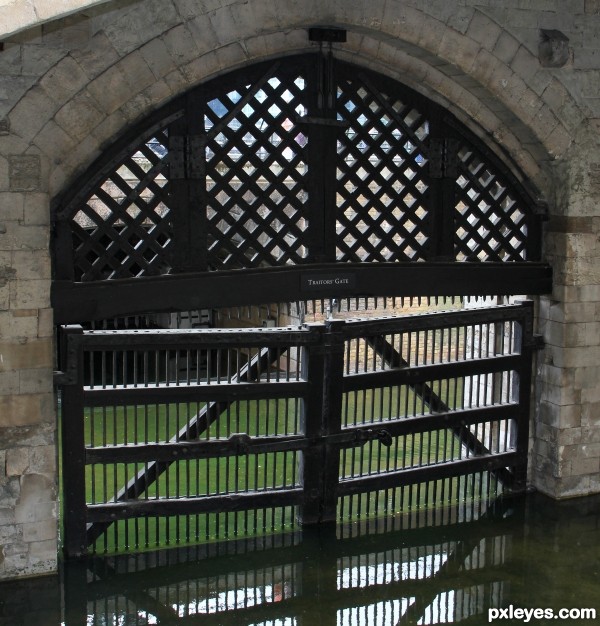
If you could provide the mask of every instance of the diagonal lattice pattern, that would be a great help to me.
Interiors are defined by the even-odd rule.
[[[293,265],[311,262],[398,262],[443,260],[505,262],[539,259],[539,221],[528,193],[492,153],[444,110],[398,83],[365,69],[310,55],[259,64],[206,83],[149,119],[146,131],[131,143],[120,143],[104,155],[79,188],[64,196],[69,201],[55,210],[57,278],[80,281],[128,278],[163,273]]]
[[[502,262],[526,260],[528,227],[526,210],[510,190],[506,181],[486,163],[476,151],[466,145],[461,147],[458,154],[459,173],[456,183],[457,201],[455,211],[455,260]]]
[[[80,205],[71,220],[74,251],[75,279],[81,281],[124,278],[163,273],[168,263],[167,256],[172,238],[168,197],[167,167],[168,141],[166,132],[158,132],[150,139],[143,142],[122,161],[117,169],[113,171],[96,186],[86,202]]]
[[[305,79],[298,75],[291,78],[264,77],[255,84],[237,88],[209,101],[205,110],[205,127],[208,137],[206,150],[208,259],[213,269],[297,264],[308,255],[303,235],[307,227],[306,203],[307,199],[306,179],[308,174],[306,155],[307,138],[294,122],[306,111]]]
[[[430,212],[427,206],[428,189],[425,142],[429,133],[429,125],[424,116],[411,105],[381,91],[365,77],[348,78],[338,83],[338,112],[349,125],[338,143],[337,188],[337,261],[416,261],[425,259],[428,237]]]

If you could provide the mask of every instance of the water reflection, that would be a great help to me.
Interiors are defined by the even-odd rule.
[[[55,578],[0,585],[0,624],[14,626],[24,624],[78,626],[140,626],[148,624],[238,626],[393,626],[427,624],[487,624],[489,608],[513,605],[523,607],[595,607],[600,589],[600,497],[557,504],[538,495],[516,500],[503,499],[488,507],[439,511],[380,524],[311,530],[288,535],[125,557],[95,559],[67,567],[63,574],[63,595]]]

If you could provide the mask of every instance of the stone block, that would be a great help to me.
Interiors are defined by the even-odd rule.
[[[442,40],[447,27],[444,23],[434,19],[430,19],[425,22],[419,36],[418,45],[422,48],[430,52],[434,55],[438,53],[440,46]],[[469,34],[467,30],[467,36]]]
[[[559,406],[566,406],[581,404],[581,390],[574,388],[570,386],[566,387],[556,385],[546,382],[543,387],[544,399],[550,403]]]
[[[253,23],[257,25],[250,34],[280,30],[282,26],[292,28],[306,24],[306,15],[314,15],[322,12],[323,6],[319,0],[289,0],[285,4],[265,2],[261,0],[251,0],[246,3],[237,3],[237,6],[232,6],[232,16],[236,26],[236,30],[240,32],[245,25]],[[353,16],[350,21],[353,23],[368,22],[370,28],[383,28],[385,20],[382,16],[382,11],[387,7],[373,7],[378,15],[366,16],[364,11],[365,3],[354,3],[354,8],[358,9],[361,13]],[[349,8],[351,3],[340,3]]]
[[[0,441],[3,447],[7,449],[11,447],[19,446],[23,447],[54,445],[55,440],[56,422],[55,414],[51,419],[41,424],[10,427],[0,427]]]
[[[20,541],[22,537],[22,529],[21,525],[13,524],[6,524],[4,525],[0,525],[0,565],[3,549],[3,545],[11,541]]]
[[[494,55],[500,60],[506,64],[510,64],[514,58],[520,46],[519,41],[512,35],[506,31],[502,31],[496,41],[493,51]]]
[[[65,51],[45,45],[41,45],[37,44],[25,44],[21,46],[22,74],[37,78],[43,75],[63,57],[65,56]]]
[[[173,28],[163,35],[162,39],[171,58],[175,67],[179,67],[194,60],[201,54],[201,50],[198,49],[194,38],[186,25],[181,24]]]
[[[56,523],[57,517],[57,502],[25,502],[19,501],[14,509],[14,516],[17,524],[30,524],[38,522],[51,520]],[[53,537],[47,537],[48,540]]]
[[[104,147],[111,143],[126,127],[127,121],[123,114],[119,111],[115,111],[110,115],[106,116],[102,122],[91,131],[91,135],[97,140],[99,147]]]
[[[52,368],[35,368],[37,369],[21,370],[19,371],[20,383],[19,392],[22,394],[33,394],[47,391],[53,384],[53,372]]]
[[[38,309],[38,330],[37,334],[38,338],[53,338],[54,326],[53,309],[50,308]]]
[[[8,311],[10,307],[10,284],[8,281],[4,283],[0,280],[0,311]]]
[[[53,403],[53,397],[51,393],[45,394],[34,394],[22,395],[0,396],[0,428],[15,427],[34,425],[49,421],[54,418]]]
[[[3,547],[4,556],[8,558],[21,555],[27,555],[29,548],[28,543],[24,541],[20,541],[18,542],[13,542],[8,544]]]
[[[48,72],[43,77],[40,81],[41,86],[49,97],[57,104],[57,109],[62,107],[65,103],[72,99],[76,94],[84,88],[89,79],[78,63],[70,56],[66,56]]]
[[[224,68],[237,65],[246,61],[246,55],[244,50],[238,42],[236,42],[217,49],[215,53],[217,61],[220,67]],[[298,33],[294,31],[286,35],[289,39],[289,45],[293,45],[294,35]]]
[[[169,50],[162,39],[154,39],[143,46],[140,50],[141,55],[152,72],[156,79],[160,79],[170,72],[176,67],[170,55]]]
[[[20,485],[19,506],[33,506],[42,503],[56,503],[57,487],[55,479],[52,475],[38,474],[27,474],[20,477]],[[48,519],[39,517],[36,519]]]
[[[29,142],[39,131],[49,118],[51,119],[59,107],[55,101],[48,95],[45,89],[37,85],[28,91],[25,97],[20,100],[9,113],[8,117],[10,124],[11,132]]]
[[[201,80],[219,72],[221,68],[216,52],[212,51],[187,64],[166,76],[165,81],[171,90],[181,88],[181,82],[183,78],[183,83],[187,88]]]
[[[26,251],[16,250],[12,254],[14,266],[16,270],[16,278],[20,280],[51,279],[51,264],[49,252],[46,250],[30,250]]]
[[[66,104],[56,113],[55,120],[60,127],[71,137],[78,141],[83,139],[92,131],[94,127],[104,119],[104,114],[100,109],[91,95],[84,91]]]
[[[206,54],[220,45],[220,41],[212,21],[203,16],[188,21],[186,25],[192,38],[193,38],[195,47],[200,55]]]
[[[4,234],[6,227],[6,222],[18,222],[24,220],[24,208],[25,198],[27,194],[18,192],[5,192],[0,194],[0,222],[2,225],[2,231]]]
[[[66,155],[61,165],[70,180],[76,174],[82,174],[95,158],[101,155],[102,151],[99,149],[97,140],[90,134],[81,139]],[[55,168],[51,180],[51,190],[56,189],[62,189],[66,181],[54,176],[56,172],[59,168]]]
[[[23,540],[28,543],[33,542],[38,542],[48,540],[54,540],[57,536],[57,519],[50,519],[38,522],[23,523]]]
[[[6,476],[20,476],[28,472],[29,466],[29,452],[30,448],[22,447],[18,448],[11,448],[6,451]]]
[[[125,103],[120,110],[130,123],[134,123],[147,115],[149,111],[153,110],[161,105],[171,97],[171,90],[165,81],[157,81]]]
[[[597,348],[593,346],[584,346],[580,347],[566,347],[559,349],[554,349],[553,356],[555,365],[562,367],[594,367],[598,362],[599,357]]]
[[[8,157],[9,167],[9,187],[11,191],[38,191],[40,187],[41,165],[39,155],[12,155]]]
[[[8,507],[0,506],[0,526],[3,526],[11,524],[14,525],[15,523],[15,511],[13,507]]]
[[[40,226],[24,226],[15,222],[6,222],[3,224],[5,231],[0,233],[0,251],[27,250],[47,250],[49,242],[49,228]]]
[[[118,61],[120,57],[107,36],[104,31],[100,30],[93,35],[85,45],[78,47],[71,51],[71,55],[79,65],[90,80],[92,80],[105,71],[109,66],[113,65]]]
[[[119,11],[114,11],[105,16],[103,28],[114,47],[121,56],[125,55],[138,48],[151,39],[155,38],[179,23],[181,19],[170,0],[144,0],[144,11],[134,6],[125,6]]]
[[[69,50],[85,44],[89,38],[91,33],[91,24],[87,14],[83,13],[76,13],[57,19],[52,19],[55,15],[54,10],[48,15],[44,9],[53,5],[49,5],[40,5],[40,10],[38,10],[38,18],[41,20],[47,20],[42,26],[42,33],[43,43],[52,48],[58,48],[64,50]],[[71,0],[69,8],[73,8],[73,0]],[[81,0],[75,0],[75,3],[80,4]]]
[[[584,341],[585,345],[590,346],[596,346],[600,345],[600,322],[588,322],[583,324],[584,334]],[[599,359],[600,357],[600,349],[598,352]]]
[[[32,559],[41,560],[46,560],[50,561],[55,560],[58,549],[57,542],[54,538],[43,541],[34,541],[29,544],[29,554]]]
[[[470,70],[481,48],[479,43],[460,35],[452,30],[445,30],[439,46],[439,55],[459,67],[465,71]]]
[[[40,131],[34,140],[36,147],[50,159],[54,164],[59,165],[66,159],[77,144],[76,140],[71,136],[60,126],[54,120],[50,120]]]
[[[104,112],[110,115],[122,106],[132,96],[132,91],[127,80],[123,74],[119,69],[117,64],[106,71],[88,84],[87,89],[99,105]]]
[[[553,158],[557,159],[564,155],[572,143],[572,136],[561,126],[557,126],[550,135],[544,142],[545,145],[548,151]]]
[[[29,472],[34,473],[51,475],[56,473],[57,465],[57,456],[56,447],[53,445],[49,445],[45,446],[37,446],[30,448],[29,455]]]
[[[123,75],[129,86],[130,96],[132,96],[154,84],[155,78],[144,58],[139,51],[134,51],[126,57],[121,60],[116,66]]]
[[[589,443],[600,443],[600,417],[596,411],[594,414],[594,419],[590,420],[591,426],[582,426],[582,441]],[[582,420],[582,424],[585,424],[586,422]]]
[[[38,323],[37,316],[37,309],[33,309],[34,313],[31,315],[21,315],[15,316],[16,311],[8,311],[0,314],[0,338],[9,341],[18,341],[37,336],[37,327]],[[30,312],[30,310],[18,311],[21,314]]]
[[[23,223],[25,226],[38,225],[42,225],[48,227],[50,223],[50,217],[49,198],[46,193],[28,193],[24,196],[23,217]]]
[[[10,292],[11,304],[15,309],[46,308],[50,305],[50,280],[33,280],[19,280],[11,282],[11,288]]]
[[[600,458],[576,458],[571,461],[571,476],[577,476],[591,474],[597,474],[600,470]]]
[[[581,392],[582,398],[582,402],[588,404],[595,404],[600,402],[600,385],[596,384],[595,386],[583,388]]]
[[[451,28],[462,34],[466,33],[474,15],[474,10],[470,7],[459,7],[447,5],[451,12],[446,22],[450,28]]]
[[[497,23],[481,12],[475,11],[466,33],[468,37],[477,42],[484,48],[489,51],[493,51],[503,30]]]
[[[580,444],[584,441],[583,428],[568,428],[556,431],[556,442],[561,446],[570,446]]]
[[[593,389],[597,387],[600,379],[600,365],[576,369],[573,384],[582,390],[582,392],[588,389]]]
[[[20,477],[10,476],[6,476],[0,483],[0,502],[2,502],[4,506],[13,507],[15,506],[17,501],[20,496]],[[7,538],[2,536],[4,528],[0,526],[0,540]]]

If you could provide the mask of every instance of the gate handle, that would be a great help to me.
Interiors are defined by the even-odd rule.
[[[386,429],[379,429],[375,430],[371,429],[360,431],[356,431],[355,436],[356,440],[362,445],[368,441],[378,439],[383,446],[390,448],[393,442],[392,436]]]
[[[381,444],[388,448],[392,446],[393,440],[392,435],[386,430],[382,429],[382,430],[377,431],[376,436],[380,441]]]

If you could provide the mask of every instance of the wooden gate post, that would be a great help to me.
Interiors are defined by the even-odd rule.
[[[61,418],[62,440],[62,473],[64,510],[63,514],[65,535],[63,545],[64,553],[69,557],[79,557],[87,553],[86,526],[85,463],[84,414],[83,388],[84,384],[83,347],[81,340],[83,329],[79,326],[69,326],[62,329],[61,356],[63,372],[67,375],[62,378]]]
[[[344,358],[344,337],[341,329],[346,323],[342,320],[331,320],[324,324],[309,325],[309,329],[315,333],[315,340],[307,347],[303,361],[304,373],[309,383],[309,392],[304,402],[301,424],[305,437],[311,440],[310,446],[302,453],[300,469],[301,482],[304,490],[303,503],[300,509],[299,522],[304,525],[335,521],[337,505],[337,487],[339,480],[339,445],[328,442],[328,436],[340,432],[341,428],[342,385]]]
[[[330,443],[329,435],[334,435],[341,432],[341,422],[343,387],[345,337],[342,331],[345,324],[345,320],[331,320],[326,323],[327,332],[324,337],[325,359],[325,379],[323,388],[322,417],[323,448],[324,460],[322,470],[324,482],[323,487],[321,522],[335,522],[337,515],[337,497],[340,469],[340,448],[338,443]]]

